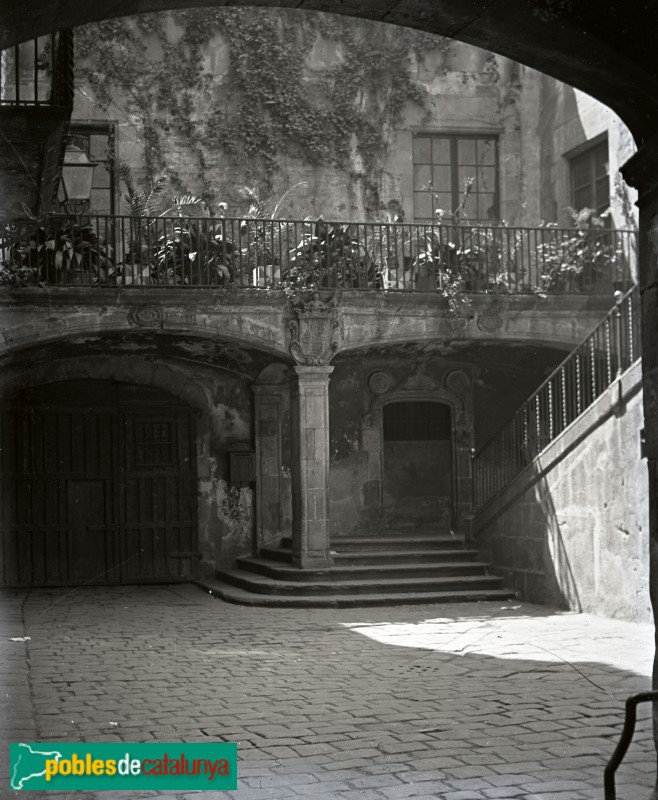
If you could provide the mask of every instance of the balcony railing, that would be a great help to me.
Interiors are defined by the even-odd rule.
[[[640,356],[639,290],[636,286],[618,299],[614,308],[597,327],[556,369],[537,390],[517,411],[513,417],[473,458],[473,489],[475,510],[479,510],[499,493],[598,398],[609,388],[613,381],[631,367]]]
[[[471,225],[437,225],[222,218],[142,217],[86,215],[77,218],[52,216],[46,222],[14,221],[1,225],[0,260],[3,265],[0,281],[51,286],[140,287],[184,288],[225,286],[293,289],[335,287],[358,290],[415,291],[441,292],[453,287],[468,292],[545,293],[609,293],[631,279],[636,250],[636,232],[603,228],[563,229],[552,227],[520,228]]]
[[[16,108],[57,106],[62,107],[73,107],[73,31],[60,31],[25,42],[0,52],[0,107],[12,107]]]

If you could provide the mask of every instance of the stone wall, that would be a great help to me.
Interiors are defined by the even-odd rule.
[[[493,501],[478,514],[473,524],[477,544],[488,553],[494,568],[527,601],[634,620],[650,621],[647,486],[647,467],[641,451],[640,433],[643,426],[641,364],[637,364],[554,442]]]

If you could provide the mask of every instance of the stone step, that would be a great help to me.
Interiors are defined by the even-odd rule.
[[[441,563],[459,561],[475,561],[478,556],[478,551],[468,549],[450,548],[452,549],[406,550],[382,550],[360,551],[356,550],[343,552],[332,551],[335,566],[369,564],[375,565],[390,562],[396,564],[433,563]],[[292,552],[290,548],[276,548],[270,547],[260,549],[260,557],[269,560],[291,564]]]
[[[368,593],[393,596],[401,593],[418,592],[484,591],[501,588],[501,579],[495,576],[481,575],[468,575],[420,577],[382,578],[330,580],[284,580],[257,574],[243,569],[216,570],[216,577],[220,580],[255,593],[310,596],[344,594],[364,594]]]
[[[390,563],[386,564],[367,563],[359,565],[343,564],[321,569],[309,569],[301,570],[291,565],[262,558],[239,558],[237,564],[240,569],[284,581],[307,582],[396,579],[420,578],[487,575],[487,564],[471,561],[456,561],[444,563],[424,563],[419,560],[415,563],[405,564]]]
[[[356,536],[334,537],[331,541],[331,550],[339,553],[359,551],[388,551],[392,550],[414,552],[421,550],[452,549],[464,549],[466,545],[464,537],[455,535],[444,535],[404,536],[395,535],[379,536]]]
[[[432,564],[453,563],[457,561],[475,561],[478,557],[478,551],[455,548],[450,549],[422,550],[406,551],[408,550],[359,551],[333,552],[334,566],[369,564],[375,565],[388,563],[399,564]]]
[[[265,595],[240,588],[215,578],[196,580],[197,585],[214,596],[227,602],[255,606],[279,608],[326,608],[380,606],[394,606],[416,604],[444,604],[460,602],[481,602],[494,601],[499,602],[515,598],[515,593],[504,589],[495,589],[479,590],[475,588],[458,591],[433,591],[405,592],[394,594],[353,594],[345,593],[333,596],[273,595]]]

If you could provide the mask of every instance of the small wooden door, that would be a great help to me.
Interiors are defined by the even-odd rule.
[[[196,511],[196,461],[194,453],[194,420],[190,411],[168,396],[149,389],[102,381],[75,381],[48,385],[21,392],[0,410],[0,525],[2,529],[2,584],[7,585],[69,585],[182,580],[193,575],[198,561]]]

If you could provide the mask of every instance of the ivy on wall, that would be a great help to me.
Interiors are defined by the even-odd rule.
[[[405,29],[322,14],[311,15],[290,10],[189,9],[169,15],[155,14],[112,20],[79,29],[76,33],[78,85],[87,83],[99,105],[108,110],[116,97],[126,97],[127,111],[139,119],[144,139],[146,172],[151,180],[165,168],[175,189],[186,190],[193,176],[196,190],[210,202],[221,200],[222,188],[211,184],[208,166],[209,154],[220,154],[241,169],[245,182],[259,182],[267,191],[286,156],[297,158],[310,165],[331,165],[350,172],[351,179],[360,186],[365,207],[375,211],[380,207],[379,189],[391,133],[402,118],[405,103],[425,107],[425,90],[412,76],[413,61],[425,50],[448,46],[448,40]],[[310,69],[312,51],[319,41],[329,43],[333,56],[325,69]],[[228,72],[211,68],[218,41],[227,48]],[[181,157],[166,157],[173,140]]]

